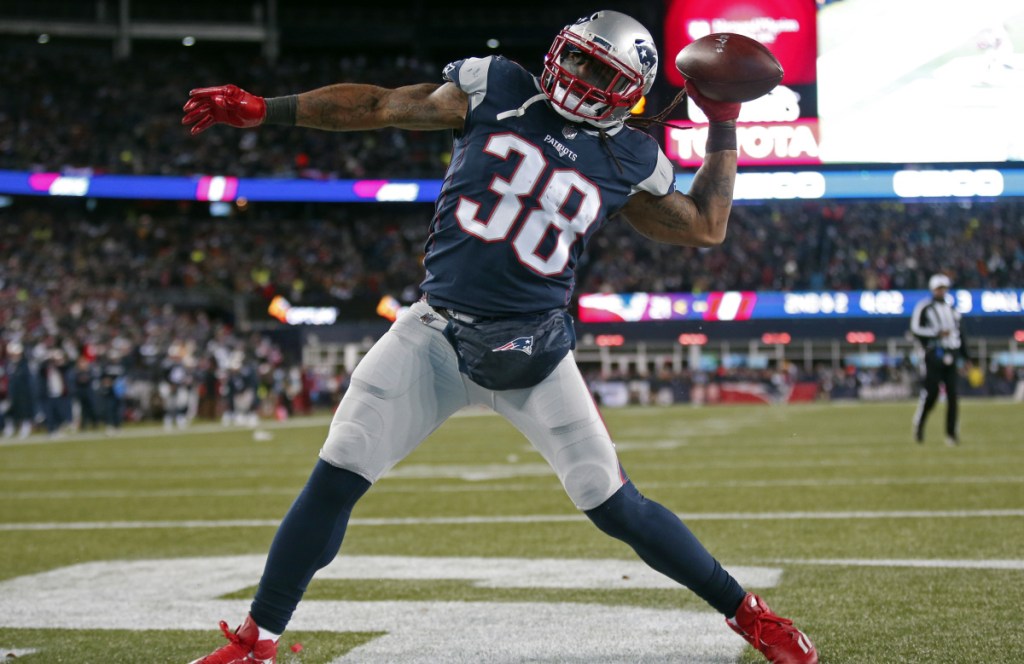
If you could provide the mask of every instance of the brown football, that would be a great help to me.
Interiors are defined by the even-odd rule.
[[[675,64],[683,77],[693,82],[703,95],[713,100],[727,102],[747,102],[765,95],[780,83],[783,77],[783,68],[774,55],[761,43],[751,38],[735,33],[713,33],[695,40],[681,50],[676,57]]]

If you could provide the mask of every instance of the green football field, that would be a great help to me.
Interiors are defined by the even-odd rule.
[[[940,435],[944,404],[932,417],[925,446],[910,442],[911,403],[605,410],[623,465],[642,492],[678,513],[725,566],[782,614],[792,618],[816,641],[823,663],[994,663],[1022,662],[1024,589],[1024,404],[968,400],[963,405],[961,448],[946,448]],[[494,415],[454,417],[358,503],[340,557],[315,578],[283,641],[280,663],[473,662],[758,662],[759,657],[695,596],[646,570],[623,544],[605,537],[573,508],[550,471],[514,429]],[[0,655],[28,663],[188,662],[225,642],[216,627],[218,618],[236,625],[244,615],[275,528],[311,469],[328,423],[322,416],[245,430],[202,424],[176,435],[149,428],[125,431],[117,437],[85,436],[0,443]]]

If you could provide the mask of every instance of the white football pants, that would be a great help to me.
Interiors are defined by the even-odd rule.
[[[418,302],[405,312],[359,363],[333,419],[319,457],[330,464],[353,472],[374,483],[407,455],[455,412],[468,405],[485,405],[503,416],[524,434],[554,470],[570,498],[581,511],[600,505],[624,484],[613,443],[571,353],[565,357],[551,375],[533,388],[497,391],[481,387],[459,372],[456,354],[442,332],[447,322],[424,302]]]

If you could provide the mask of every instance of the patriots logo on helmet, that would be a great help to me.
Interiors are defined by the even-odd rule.
[[[492,352],[509,351],[519,351],[532,356],[534,338],[532,335],[527,337],[519,337],[514,339],[499,347],[492,349]]]
[[[635,46],[638,56],[639,61],[645,73],[648,72],[657,65],[657,52],[656,48],[651,42],[640,39],[635,40]]]

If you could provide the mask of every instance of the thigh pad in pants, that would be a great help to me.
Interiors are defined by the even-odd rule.
[[[561,361],[555,371],[533,388],[495,392],[495,409],[520,430],[553,468],[570,498],[580,510],[596,508],[621,487],[624,481],[614,446],[571,353]]]
[[[352,471],[373,482],[416,448],[426,437],[452,414],[467,403],[466,392],[453,350],[443,335],[443,319],[431,317],[430,308],[418,302],[411,307],[373,347],[357,366],[351,377],[350,385],[335,414],[326,440],[319,456],[332,465]]]

